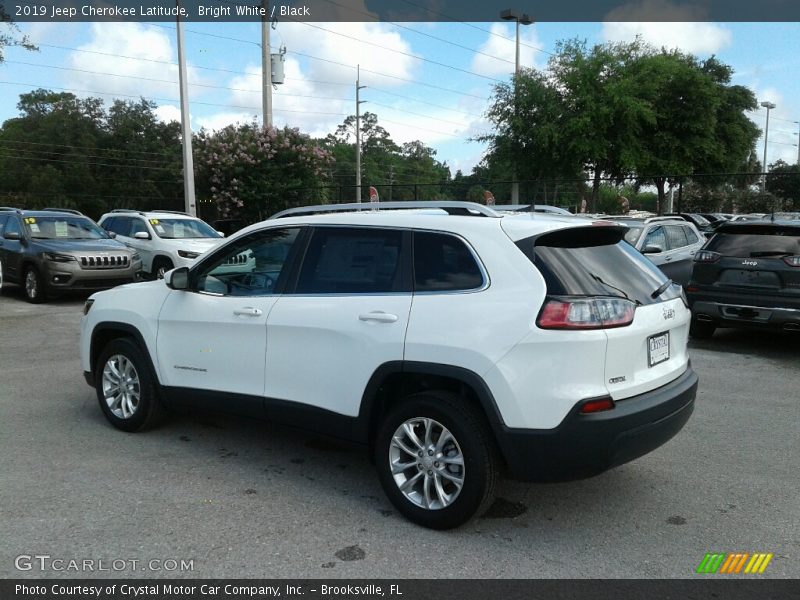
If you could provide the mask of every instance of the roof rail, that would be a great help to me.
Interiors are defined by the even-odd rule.
[[[175,214],[187,216],[193,216],[186,212],[182,211],[168,210],[156,209],[148,212],[155,213],[162,213]]]
[[[64,208],[46,207],[48,208],[37,209],[41,211],[52,212],[59,212],[71,214],[75,215],[84,216],[80,211],[74,209]]]
[[[653,217],[645,218],[644,222],[647,223],[665,221],[684,221],[686,220],[679,216],[657,216]]]
[[[14,207],[0,206],[0,211],[10,211],[21,212],[21,209]]]
[[[136,209],[114,209],[110,211],[112,212],[110,213],[131,213],[144,214],[144,212]]]
[[[458,201],[389,201],[391,202],[367,203],[356,203],[317,205],[288,209],[272,215],[269,219],[275,219],[293,216],[305,216],[317,214],[345,212],[376,212],[382,210],[441,209],[450,215],[479,216],[498,218],[503,217],[499,213],[486,206],[477,203]]]

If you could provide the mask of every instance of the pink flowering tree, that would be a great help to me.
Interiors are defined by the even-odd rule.
[[[231,125],[215,132],[201,131],[195,139],[195,163],[198,197],[210,198],[215,202],[221,218],[241,218],[250,222],[261,220],[282,209],[303,204],[324,203],[328,200],[325,187],[332,162],[331,156],[308,137],[295,128],[276,129],[254,123]]]

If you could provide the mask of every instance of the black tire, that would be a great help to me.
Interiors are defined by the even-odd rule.
[[[166,414],[155,384],[155,380],[146,357],[136,342],[129,338],[117,338],[108,343],[100,354],[94,369],[96,394],[102,411],[110,423],[118,429],[129,432],[133,432],[145,430],[154,426],[161,422]],[[138,378],[138,402],[135,409],[130,416],[122,417],[115,414],[105,398],[104,389],[104,370],[110,358],[120,356],[130,361]]]
[[[47,299],[47,291],[42,277],[38,270],[33,266],[27,266],[24,271],[22,283],[24,293],[27,301],[36,304],[45,302]]]
[[[377,432],[374,449],[374,457],[379,479],[386,495],[399,512],[416,524],[433,529],[443,530],[458,527],[488,509],[493,500],[499,476],[499,464],[498,453],[488,426],[482,414],[466,399],[448,392],[428,392],[412,395],[402,400],[385,416]],[[394,478],[390,464],[390,449],[395,431],[408,420],[420,417],[433,419],[448,429],[456,440],[463,457],[463,485],[451,503],[441,508],[429,509],[418,505],[404,495]],[[411,466],[408,472],[410,480],[415,472]]]
[[[716,329],[716,325],[712,322],[705,322],[692,319],[690,326],[690,336],[697,339],[710,339],[713,335]]]
[[[174,266],[171,260],[167,258],[163,257],[158,257],[153,260],[151,270],[151,274],[154,279],[163,279],[164,273],[174,268]]]

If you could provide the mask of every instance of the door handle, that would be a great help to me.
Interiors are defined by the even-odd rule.
[[[390,323],[398,321],[398,315],[378,311],[372,312],[359,315],[359,320],[364,321],[373,321],[383,323]]]
[[[234,315],[240,316],[244,316],[257,317],[262,315],[263,311],[257,308],[249,307],[242,307],[244,308],[234,309]]]
[[[665,262],[669,262],[673,260],[673,257],[671,256],[668,256],[664,257],[664,259]]]

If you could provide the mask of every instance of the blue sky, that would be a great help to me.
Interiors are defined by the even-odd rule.
[[[419,139],[435,148],[439,159],[467,172],[480,160],[485,147],[469,139],[490,128],[483,115],[494,83],[509,80],[514,60],[513,27],[504,23],[312,23],[282,22],[272,32],[271,46],[286,45],[286,82],[274,92],[275,124],[288,124],[316,136],[325,135],[354,110],[355,64],[361,64],[362,99],[368,102],[361,108],[378,114],[379,121],[399,143]],[[105,99],[145,97],[157,99],[161,119],[179,118],[174,24],[69,23],[20,25],[40,47],[39,53],[10,48],[0,69],[0,121],[15,116],[18,94],[40,87],[74,90],[79,96],[94,95]],[[678,47],[703,57],[714,54],[735,68],[735,82],[750,87],[760,99],[778,104],[771,114],[768,159],[796,162],[800,104],[800,23],[545,23],[522,28],[521,63],[528,67],[542,68],[558,40],[577,37],[591,42],[631,39],[638,33],[656,46]],[[233,122],[260,118],[260,25],[255,23],[194,23],[185,25],[193,128],[217,128]],[[764,109],[750,116],[759,126],[764,127]]]

